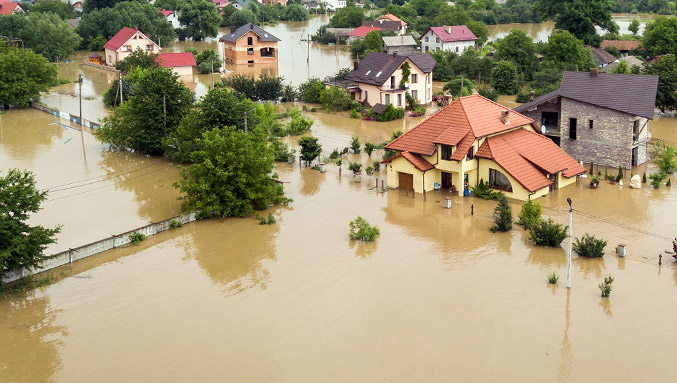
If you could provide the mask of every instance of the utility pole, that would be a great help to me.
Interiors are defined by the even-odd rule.
[[[60,83],[59,63],[59,57],[57,54],[56,59],[57,76],[57,83],[61,84]]]
[[[79,74],[79,80],[78,78],[79,88],[79,121],[81,128],[81,130],[84,125],[82,121],[82,85],[83,79],[81,74]]]
[[[461,83],[459,97],[463,97],[464,78],[463,73],[461,76]]]
[[[163,92],[163,111],[164,119],[163,124],[164,124],[163,128],[165,137],[167,136],[166,125],[166,96]]]
[[[309,62],[309,48],[310,38],[310,34],[308,34],[307,37],[307,62]]]
[[[570,198],[566,198],[569,205],[569,217],[568,240],[568,255],[567,278],[567,288],[569,289],[571,286],[571,268],[572,236],[572,202]]]
[[[123,97],[122,84],[122,74],[123,73],[119,72],[119,85],[120,101],[120,105],[123,101]]]
[[[247,134],[248,130],[248,123],[247,119],[248,115],[247,117],[248,112],[245,112],[244,115],[244,126],[245,134]]]
[[[211,58],[211,74],[212,86],[212,90],[214,87],[214,79],[213,62],[213,58]]]

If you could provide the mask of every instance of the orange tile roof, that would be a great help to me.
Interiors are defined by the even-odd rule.
[[[451,160],[462,161],[467,154],[470,148],[474,142],[475,138],[472,132],[468,132],[461,142],[458,144],[457,148],[453,154]]]
[[[550,139],[537,133],[522,129],[517,129],[507,133],[487,138],[478,151],[476,157],[491,159],[504,169],[526,189],[533,192],[549,185],[553,182],[547,178],[546,174],[555,174],[562,171],[564,176],[568,178],[584,173],[585,169],[574,159],[565,152]]]
[[[607,47],[615,47],[620,50],[626,50],[628,51],[637,49],[640,45],[640,41],[632,40],[603,40],[600,46],[603,49]]]
[[[394,21],[398,21],[404,26],[408,24],[396,16],[388,12],[388,13],[385,14],[377,18],[376,20],[383,19]]]
[[[457,99],[427,119],[386,146],[390,150],[407,151],[424,155],[431,155],[435,153],[436,144],[440,144],[456,146],[470,132],[474,139],[497,133],[532,123],[533,120],[479,95],[473,95]],[[509,124],[504,124],[500,118],[503,111],[509,111]]]
[[[403,152],[395,156],[389,158],[381,162],[385,164],[390,162],[397,158],[402,157],[406,159],[415,167],[419,170],[424,172],[436,168],[431,163],[419,155],[408,152]]]

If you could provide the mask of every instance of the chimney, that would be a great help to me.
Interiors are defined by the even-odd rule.
[[[397,57],[398,53],[397,55],[397,51],[396,51],[394,52],[393,53],[393,57]]]
[[[359,65],[359,61],[355,60],[353,64],[354,70],[358,70]]]
[[[597,77],[598,73],[598,69],[596,68],[591,68],[590,71],[590,76],[593,77]]]
[[[230,27],[230,31],[231,33],[236,32],[234,31],[238,28],[233,26],[232,26]]]
[[[448,34],[451,34],[451,26],[444,26],[443,28],[445,29]]]
[[[531,91],[530,94],[530,101],[533,101],[535,98],[535,91]]]
[[[501,113],[501,117],[500,119],[504,124],[508,124],[509,122],[509,111],[507,110],[503,110]]]

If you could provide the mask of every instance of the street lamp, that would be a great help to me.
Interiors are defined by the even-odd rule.
[[[567,277],[567,288],[571,288],[571,269],[572,235],[572,202],[571,198],[567,198],[567,202],[569,206],[569,217],[568,240],[568,256]]]

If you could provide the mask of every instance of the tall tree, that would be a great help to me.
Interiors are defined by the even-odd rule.
[[[677,17],[659,16],[653,21],[647,24],[642,39],[642,46],[650,55],[677,54]]]
[[[516,64],[508,61],[499,61],[494,64],[492,71],[492,85],[496,91],[502,94],[506,94],[511,95],[517,93],[519,89],[517,70]]]
[[[255,14],[251,10],[247,9],[241,9],[243,10],[238,10],[232,13],[227,23],[228,25],[236,28],[251,22],[251,23],[258,24],[258,20]]]
[[[520,73],[527,79],[531,78],[531,74],[538,63],[535,56],[536,47],[532,39],[524,31],[517,29],[512,29],[508,35],[495,44],[496,50],[494,57],[495,60],[506,60],[515,63]]]
[[[31,48],[36,53],[41,54],[53,62],[57,56],[64,59],[80,45],[81,39],[70,26],[70,25],[54,13],[46,13],[32,12],[27,17],[17,14],[0,17],[0,35],[23,39],[25,47]]]
[[[185,211],[201,210],[200,217],[244,217],[258,210],[266,209],[269,204],[284,202],[282,186],[276,183],[271,177],[274,165],[275,153],[266,140],[268,132],[263,129],[253,129],[247,133],[234,127],[216,128],[204,133],[198,142],[199,150],[193,152],[191,159],[193,164],[181,170],[182,179],[174,185],[184,194],[182,208]]]
[[[659,77],[656,101],[656,105],[663,113],[667,110],[677,110],[677,58],[673,53],[660,58],[660,60],[655,61],[651,64],[644,64],[642,74],[655,75]]]
[[[548,40],[543,49],[545,60],[554,64],[561,68],[566,68],[578,70],[586,70],[595,66],[590,50],[586,49],[582,41],[577,38],[569,32],[565,30],[554,30]]]
[[[43,56],[36,54],[30,49],[21,50],[14,48],[9,48],[7,52],[0,50],[0,105],[15,105],[23,107],[28,106],[29,102],[39,100],[41,92],[47,91],[50,87],[56,83],[56,67],[49,64]]]
[[[98,9],[111,8],[115,7],[119,3],[126,0],[84,0],[83,13],[88,13]]]
[[[169,69],[160,67],[149,69],[134,69],[142,72],[131,96],[115,109],[112,114],[103,119],[103,126],[97,130],[97,136],[104,142],[109,144],[113,149],[122,150],[132,150],[147,154],[162,154],[162,144],[163,138],[172,133],[176,128],[181,120],[188,112],[193,102],[193,93],[180,82],[177,75]]]
[[[534,7],[543,18],[550,19],[555,21],[555,28],[568,31],[587,44],[598,46],[601,41],[601,37],[596,32],[595,27],[597,26],[612,33],[618,33],[619,29],[617,24],[612,20],[611,13],[614,3],[612,0],[539,0],[535,3]]]
[[[56,14],[64,20],[70,19],[75,17],[74,7],[69,3],[65,3],[59,0],[43,0],[28,7],[29,13],[46,13],[51,12]]]
[[[630,32],[634,35],[637,35],[638,31],[639,33],[640,24],[639,20],[633,18],[628,28]]]
[[[4,177],[0,175],[0,277],[7,271],[13,271],[25,267],[31,269],[38,268],[41,262],[50,257],[43,254],[46,246],[56,241],[54,237],[60,231],[60,227],[49,229],[39,225],[32,226],[27,223],[31,214],[39,211],[41,203],[47,198],[47,191],[37,191],[35,179],[32,173],[11,168]]]
[[[180,11],[178,20],[181,23],[183,35],[197,41],[200,41],[207,37],[216,37],[218,34],[218,28],[222,20],[216,7],[211,0],[184,0],[179,10]]]
[[[355,28],[361,26],[362,22],[365,18],[364,16],[364,12],[361,8],[351,7],[345,7],[337,10],[330,20],[331,26],[335,28]]]

